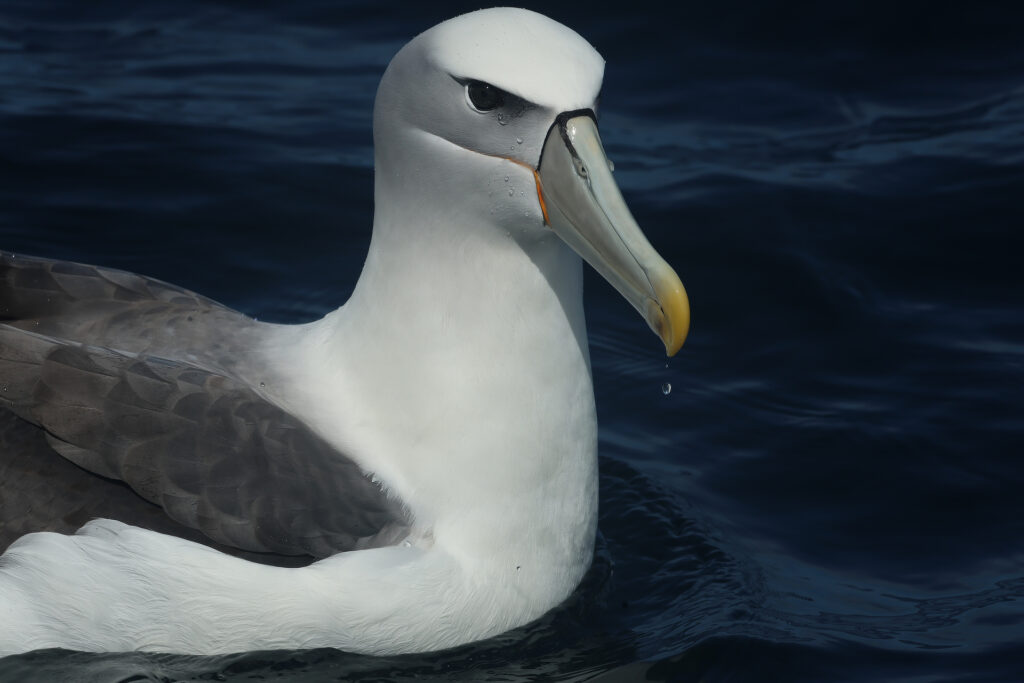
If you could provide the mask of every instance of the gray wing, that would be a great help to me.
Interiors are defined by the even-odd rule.
[[[135,353],[145,353],[170,358],[189,358],[198,364],[232,373],[241,370],[248,356],[247,350],[257,339],[262,326],[244,315],[193,292],[160,281],[124,271],[75,263],[0,253],[0,322],[42,335]]]
[[[199,531],[175,522],[158,506],[143,499],[123,482],[94,475],[56,454],[48,443],[46,432],[8,411],[0,409],[0,553],[21,536],[32,532],[47,531],[70,534],[92,519],[103,518],[124,521],[136,526],[202,543],[223,552],[256,562],[284,566],[300,566],[312,560],[307,556],[288,556],[266,553],[252,553],[214,542]]]
[[[252,551],[325,556],[339,551],[395,543],[407,532],[408,522],[400,503],[392,500],[355,463],[329,446],[298,419],[269,402],[225,366],[244,363],[244,348],[225,348],[254,333],[256,323],[211,301],[158,282],[121,272],[21,257],[1,274],[0,313],[11,322],[0,326],[0,404],[45,431],[51,447],[74,464],[104,477],[122,480],[144,498],[161,506],[174,521],[199,530],[219,543]],[[170,345],[185,339],[202,342],[186,359],[157,356],[152,351],[174,352]],[[117,350],[57,336],[76,337],[92,334]],[[206,343],[214,335],[208,323],[228,326],[222,342]],[[0,482],[0,494],[9,498],[5,482]]]

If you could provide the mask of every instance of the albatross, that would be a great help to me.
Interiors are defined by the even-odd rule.
[[[635,307],[673,356],[689,328],[689,305],[679,277],[648,243],[619,193],[599,136],[595,113],[605,62],[584,38],[559,23],[527,10],[499,8],[465,14],[428,29],[397,52],[381,80],[374,107],[375,209],[369,253],[349,301],[319,321],[300,325],[263,324],[188,290],[124,271],[4,254],[0,271],[0,396],[6,449],[0,453],[0,542],[19,536],[0,557],[0,655],[51,647],[87,651],[140,650],[208,654],[262,649],[327,647],[378,655],[438,650],[485,638],[534,620],[571,595],[591,563],[597,518],[597,427],[582,299],[582,260],[587,261]],[[84,511],[97,517],[70,535],[45,515],[49,507],[66,522]],[[315,558],[305,566],[280,566],[252,561],[259,553]],[[31,503],[49,480],[48,500]]]

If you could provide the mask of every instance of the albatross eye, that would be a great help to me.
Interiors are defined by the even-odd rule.
[[[469,81],[466,86],[467,95],[473,107],[479,111],[483,112],[492,110],[502,105],[504,101],[503,91],[487,83],[479,81]]]

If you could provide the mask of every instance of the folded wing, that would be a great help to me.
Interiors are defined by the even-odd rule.
[[[164,283],[123,272],[47,260],[4,257],[0,264],[0,405],[45,431],[50,446],[67,460],[97,476],[124,481],[141,497],[162,507],[170,518],[222,544],[251,551],[323,557],[343,550],[393,544],[406,535],[408,524],[404,509],[350,459],[327,444],[298,419],[267,400],[245,377],[249,345],[259,336],[259,324],[212,301]]]

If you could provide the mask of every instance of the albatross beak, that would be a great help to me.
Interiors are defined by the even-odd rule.
[[[589,263],[625,297],[647,321],[652,330],[662,339],[668,355],[673,356],[681,347],[689,331],[690,312],[687,294],[677,274],[654,250],[631,215],[614,180],[593,119],[589,113],[574,112],[558,116],[545,141],[537,174],[537,189],[545,218],[556,234]]]

